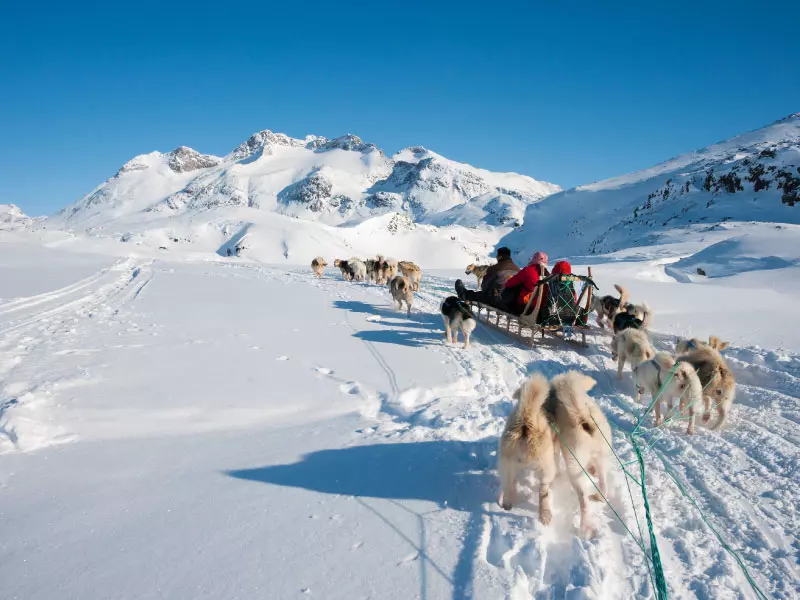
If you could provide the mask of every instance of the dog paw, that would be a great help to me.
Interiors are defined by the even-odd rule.
[[[542,524],[546,526],[550,524],[552,520],[552,512],[548,509],[543,509],[545,510],[540,509],[539,514],[539,519]]]
[[[501,500],[498,503],[504,510],[509,511],[512,509],[512,505],[510,502],[506,502]]]
[[[710,421],[711,415],[710,413],[707,413],[702,416],[702,421],[703,423],[707,423]]]
[[[600,493],[599,492],[597,493],[591,494],[589,497],[590,500],[597,502],[603,502],[604,500]]]

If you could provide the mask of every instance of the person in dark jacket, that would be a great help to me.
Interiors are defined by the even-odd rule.
[[[455,289],[460,299],[478,302],[506,310],[508,307],[502,296],[506,282],[521,269],[512,261],[510,248],[502,247],[496,251],[497,263],[488,268],[483,278],[480,291],[467,290],[463,283],[460,279],[455,282]]]

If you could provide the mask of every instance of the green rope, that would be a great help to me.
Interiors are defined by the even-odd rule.
[[[631,479],[641,487],[641,483],[622,466],[622,469],[626,476],[625,481],[631,504],[639,533],[642,549],[644,545],[643,540],[644,538],[636,506],[628,479]],[[606,443],[608,445],[618,462],[622,465],[622,462],[617,453],[598,425],[593,416],[592,418]],[[649,560],[644,561],[647,566],[649,576],[655,587],[655,577]]]
[[[613,506],[605,495],[599,488],[582,464],[577,458],[571,447],[569,445],[563,438],[557,426],[551,422],[551,426],[557,434],[562,443],[568,450],[586,476],[603,499],[626,530],[631,536],[640,548],[646,553],[646,550],[642,542],[639,541]]]
[[[746,566],[736,551],[727,544],[718,531],[706,516],[695,500],[679,480],[666,460],[659,452],[653,452],[661,461],[664,466],[666,472],[676,485],[681,492],[683,496],[687,498],[698,511],[702,519],[716,537],[722,546],[734,559],[738,564],[751,587],[758,597],[763,600],[768,600],[768,598],[755,581],[750,574]]]
[[[662,563],[653,526],[652,517],[647,494],[645,466],[643,457],[633,432],[629,437],[631,442],[639,464],[642,487],[641,485],[645,516],[649,534],[650,542],[650,549],[654,573],[654,585],[656,596],[659,600],[668,598],[668,591]]]

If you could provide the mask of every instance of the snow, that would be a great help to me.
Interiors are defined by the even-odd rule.
[[[554,522],[546,529],[537,522],[535,497],[509,513],[496,506],[495,448],[517,384],[533,368],[550,375],[575,367],[599,380],[593,394],[615,428],[630,429],[639,409],[630,396],[631,378],[615,381],[606,336],[598,332],[586,352],[551,343],[529,350],[480,325],[470,350],[444,345],[438,306],[460,271],[426,271],[411,319],[394,310],[385,287],[343,282],[333,268],[319,281],[307,268],[276,266],[210,255],[119,257],[94,253],[93,240],[79,237],[51,248],[31,234],[5,238],[0,273],[0,510],[0,598],[386,598],[590,598],[653,597],[642,553],[607,508],[594,507],[601,526],[595,540],[578,536],[577,502],[563,474],[554,484]],[[800,373],[800,342],[788,332],[796,323],[769,317],[798,299],[795,288],[766,296],[756,330],[733,303],[698,311],[698,305],[729,293],[727,277],[707,277],[701,285],[666,276],[660,247],[642,248],[635,261],[611,255],[593,266],[603,290],[618,282],[656,307],[657,346],[669,349],[673,334],[717,334],[736,343],[726,353],[740,385],[731,420],[720,433],[700,427],[694,439],[675,426],[647,456],[649,493],[672,598],[754,598],[739,568],[665,472],[664,458],[770,597],[789,599],[800,593],[800,573],[792,552],[799,530],[793,478],[800,463],[800,441],[795,430]],[[635,523],[622,473],[613,470],[609,498],[630,527]],[[613,442],[623,461],[632,459],[631,449],[618,433]],[[759,276],[771,271],[741,271],[733,277]]]
[[[798,214],[775,178],[798,168],[798,114],[764,128],[630,175],[566,191],[516,174],[488,173],[415,146],[390,157],[356,137],[296,139],[260,131],[225,157],[205,156],[189,148],[138,156],[93,192],[52,219],[30,220],[12,205],[0,207],[0,599],[133,598],[512,598],[655,598],[635,521],[644,510],[638,489],[631,495],[619,465],[613,467],[607,495],[623,524],[605,504],[593,505],[598,534],[588,541],[579,534],[577,500],[563,472],[552,486],[554,516],[548,528],[538,523],[535,482],[521,482],[529,500],[507,513],[497,505],[496,448],[516,388],[534,370],[550,376],[575,368],[598,380],[593,395],[614,429],[612,444],[623,463],[635,459],[626,437],[641,413],[630,374],[616,381],[607,332],[594,330],[586,350],[547,341],[531,350],[480,324],[468,350],[445,344],[439,304],[469,264],[487,259],[500,242],[510,246],[519,260],[542,248],[554,260],[568,256],[579,274],[589,266],[602,294],[620,284],[655,310],[653,341],[658,350],[673,350],[676,336],[719,337],[733,344],[724,352],[738,384],[729,423],[715,432],[698,423],[696,436],[686,437],[682,425],[652,431],[650,416],[644,419],[646,484],[670,599],[747,599],[756,597],[728,543],[767,597],[788,600],[800,597],[798,502],[800,361]],[[410,318],[394,309],[386,287],[343,281],[332,266],[320,280],[307,267],[313,257],[369,257],[377,253],[419,263],[424,275]],[[746,175],[763,167],[771,187],[757,191]],[[715,182],[742,179],[740,189],[703,185],[710,172]],[[340,212],[345,193],[360,201]]]

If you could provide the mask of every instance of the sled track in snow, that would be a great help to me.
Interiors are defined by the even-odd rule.
[[[26,409],[26,403],[35,402],[41,405],[51,394],[55,381],[39,380],[35,386],[5,385],[14,372],[24,366],[26,357],[38,351],[45,353],[57,340],[74,335],[79,329],[84,319],[113,319],[122,306],[136,299],[152,279],[151,261],[138,262],[132,259],[125,259],[84,279],[60,289],[30,297],[15,299],[0,306],[0,409],[0,454],[4,448],[33,448],[57,441],[42,433],[39,441],[24,440],[24,433],[18,431],[11,413]],[[70,439],[68,435],[58,434],[59,439]],[[41,430],[43,425],[34,425],[33,430]]]

